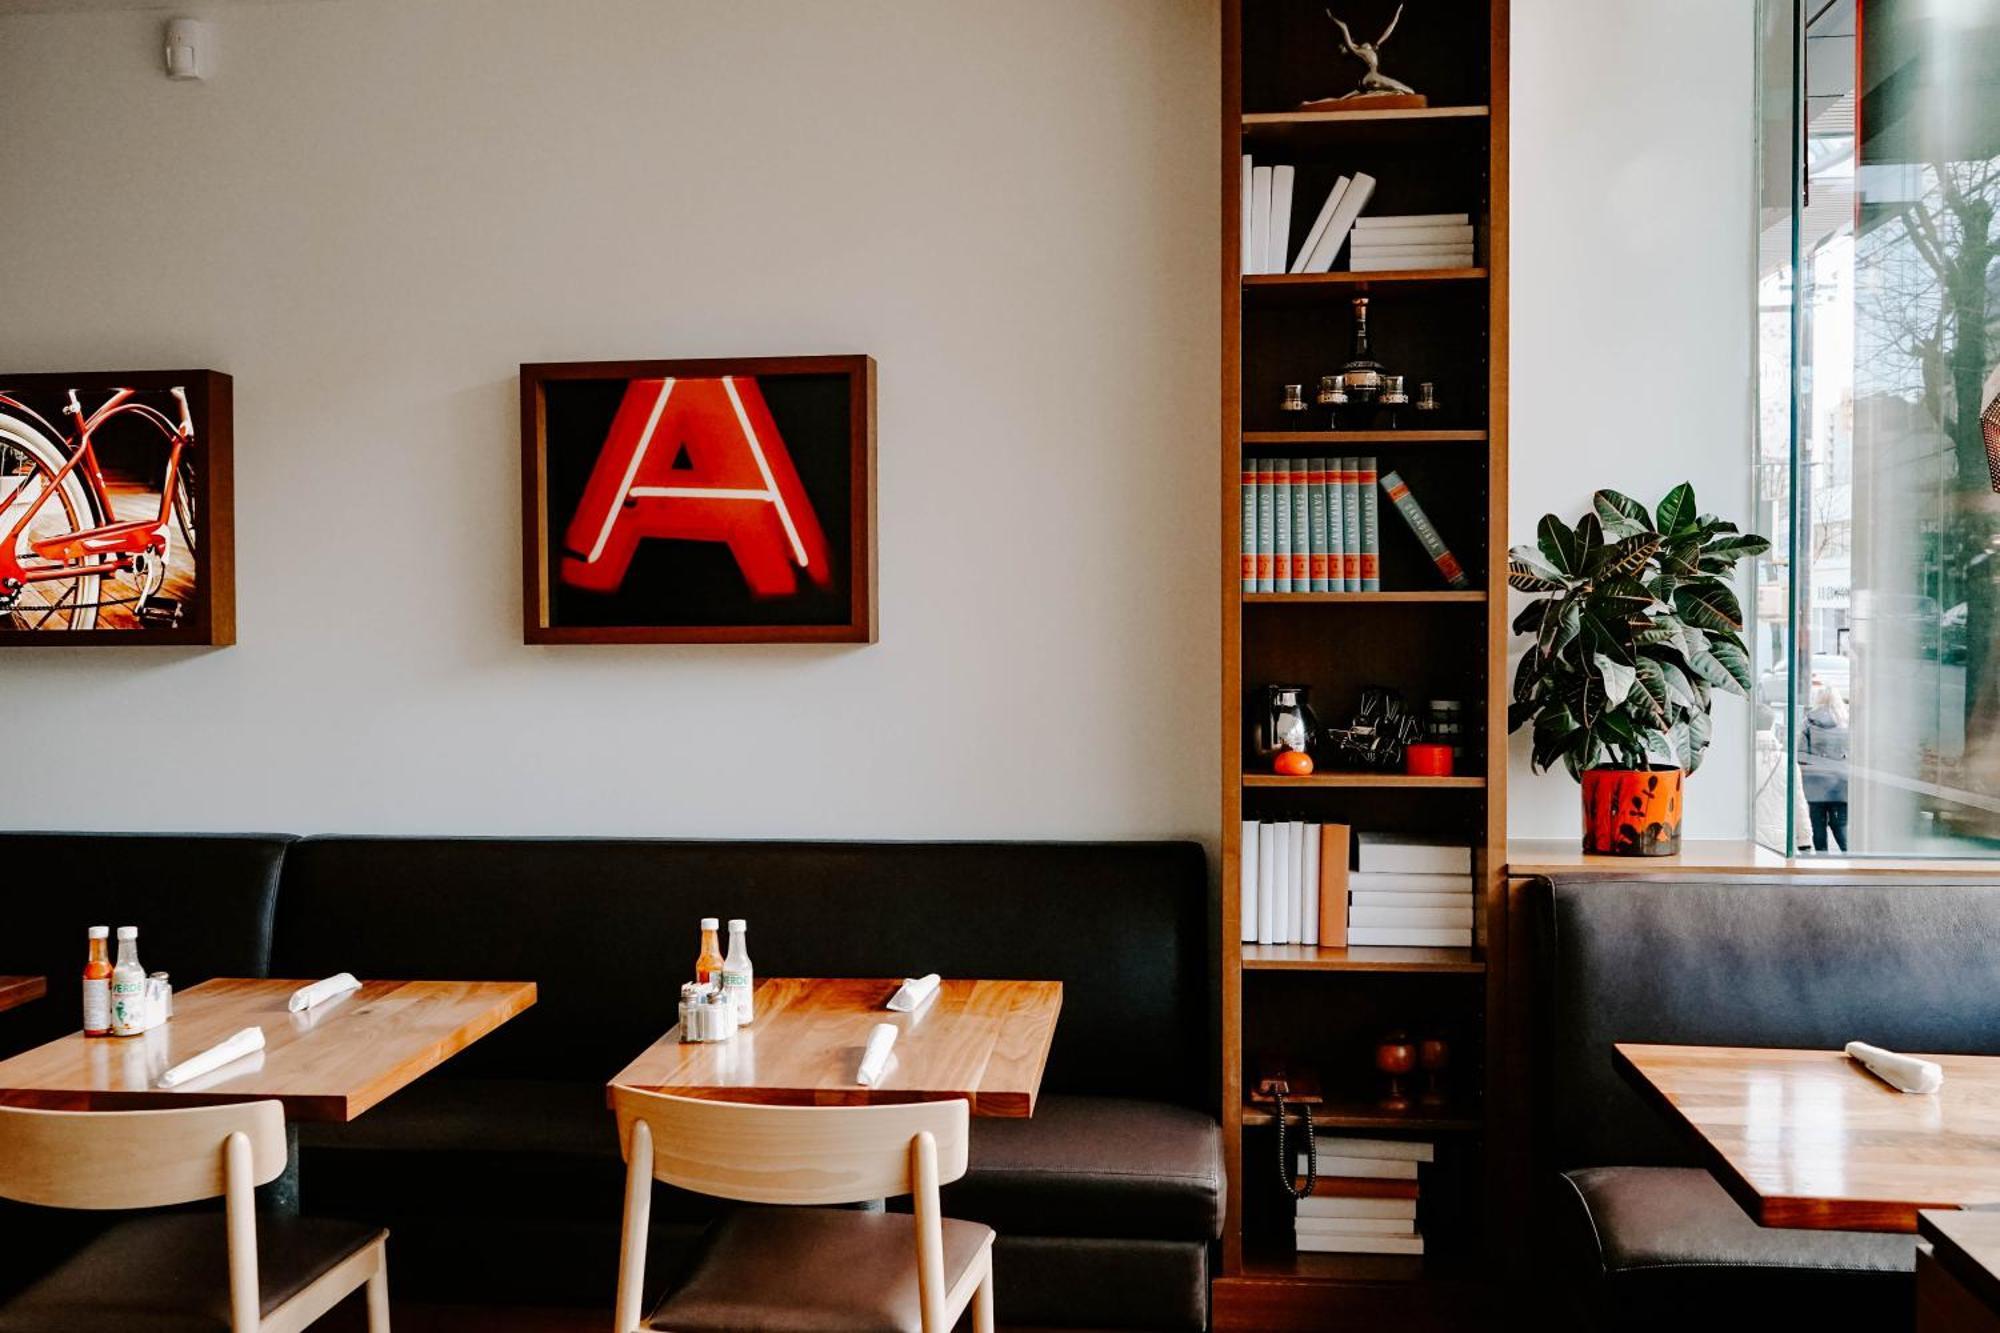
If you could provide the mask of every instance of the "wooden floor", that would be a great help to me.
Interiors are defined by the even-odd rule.
[[[170,556],[167,574],[159,595],[178,600],[185,605],[194,592],[195,572],[192,552],[188,550],[177,523],[170,525]],[[109,480],[115,520],[122,521],[151,518],[158,514],[160,497],[153,485]],[[100,609],[97,625],[98,629],[131,629],[137,627],[136,606],[117,606]],[[110,601],[134,596],[137,590],[129,578],[122,577],[100,586],[100,600]]]

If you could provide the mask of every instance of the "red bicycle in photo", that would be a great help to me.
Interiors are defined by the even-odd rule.
[[[97,627],[99,610],[130,607],[134,625],[171,626],[180,619],[180,600],[160,595],[175,557],[176,533],[191,567],[197,532],[188,456],[196,438],[185,391],[175,387],[163,391],[122,388],[88,411],[72,388],[60,413],[75,427],[67,434],[18,398],[0,390],[0,627],[31,630],[88,630]],[[136,512],[128,494],[123,518],[93,440],[107,423],[129,417],[158,429],[166,454],[154,513],[150,494],[144,497],[144,512]],[[141,395],[172,399],[156,406]]]

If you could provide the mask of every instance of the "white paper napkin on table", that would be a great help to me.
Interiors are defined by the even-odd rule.
[[[290,1012],[297,1013],[326,1002],[338,996],[359,988],[361,984],[351,973],[344,972],[299,988],[289,997],[288,1008]]]
[[[1930,1094],[1938,1091],[1944,1079],[1943,1069],[1938,1064],[1915,1057],[1896,1053],[1858,1041],[1850,1041],[1845,1048],[1845,1053],[1887,1083],[1905,1093]]]
[[[936,972],[917,978],[907,978],[887,1003],[887,1009],[899,1012],[913,1012],[936,994],[941,984],[941,978]]]
[[[875,1086],[883,1076],[898,1034],[898,1027],[889,1023],[877,1023],[871,1032],[859,1066],[857,1082],[864,1086]]]
[[[168,1069],[159,1076],[158,1086],[171,1088],[198,1078],[236,1060],[264,1049],[266,1044],[261,1027],[248,1027],[210,1048]]]

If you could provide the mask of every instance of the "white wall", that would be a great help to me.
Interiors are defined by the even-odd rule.
[[[1751,309],[1754,142],[1754,6],[1743,0],[1677,0],[1672,4],[1562,0],[1513,0],[1511,540],[1531,543],[1539,516],[1552,510],[1574,522],[1598,486],[1624,490],[1651,505],[1680,480],[1692,481],[1703,509],[1742,521],[1750,514]],[[1716,707],[1716,743],[1687,788],[1686,837],[1741,838],[1750,834],[1751,710],[1727,696]],[[1576,785],[1564,772],[1532,776],[1524,731],[1511,748],[1509,822],[1513,836],[1575,838],[1581,826]]]
[[[214,365],[235,375],[240,643],[230,650],[8,649],[0,659],[0,826],[817,836],[1205,836],[1216,829],[1216,17],[1209,0],[730,0],[323,0],[220,8],[220,74],[207,86],[169,83],[159,69],[160,14],[88,13],[0,19],[0,371]],[[520,645],[516,363],[531,360],[845,351],[879,361],[881,644],[867,648],[528,648]]]

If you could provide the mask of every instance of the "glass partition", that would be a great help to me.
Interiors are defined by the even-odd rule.
[[[1754,632],[1758,714],[1757,838],[1773,849],[1860,855],[2000,855],[2000,364],[2000,0],[1765,0],[1761,11],[1757,341],[1757,517],[1775,543],[1759,570]]]

